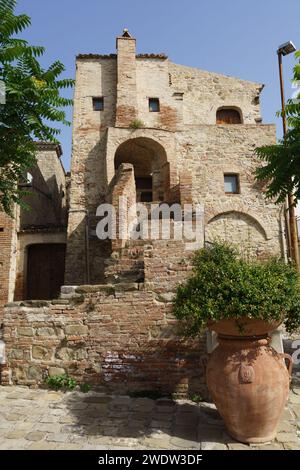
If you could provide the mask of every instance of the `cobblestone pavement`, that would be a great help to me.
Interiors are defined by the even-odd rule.
[[[153,400],[146,398],[131,398],[127,396],[109,396],[103,393],[91,391],[86,394],[77,391],[64,393],[39,389],[34,390],[23,387],[0,387],[0,449],[82,449],[91,450],[128,449],[183,449],[187,450],[234,449],[252,450],[257,449],[300,449],[300,386],[296,385],[291,392],[288,405],[284,411],[278,432],[276,441],[259,446],[248,446],[237,442],[228,436],[214,405],[207,403],[196,404],[190,401],[163,399]]]

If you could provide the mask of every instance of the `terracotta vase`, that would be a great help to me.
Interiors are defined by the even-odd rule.
[[[208,327],[209,329],[213,330],[218,334],[229,336],[236,336],[240,338],[247,336],[260,336],[265,335],[273,331],[281,325],[283,319],[276,320],[269,322],[263,320],[257,319],[253,319],[246,317],[243,317],[235,319],[233,318],[223,319],[216,322],[209,322]]]
[[[247,443],[254,443],[271,441],[275,437],[277,426],[284,408],[288,395],[292,364],[292,356],[277,353],[269,344],[270,340],[267,336],[261,337],[247,337],[218,335],[219,346],[213,351],[208,361],[206,373],[207,379],[207,385],[213,400],[220,414],[224,421],[230,435],[236,440]],[[288,371],[283,358],[289,359],[289,371]]]

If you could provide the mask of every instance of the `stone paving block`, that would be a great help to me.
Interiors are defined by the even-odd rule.
[[[296,431],[296,424],[295,422],[281,421],[279,424],[277,429],[277,433],[283,432],[290,433],[295,433]]]
[[[47,401],[57,401],[62,399],[62,394],[58,392],[48,392],[50,393],[46,394],[44,399]]]
[[[158,414],[168,414],[173,413],[173,407],[168,406],[164,405],[165,406],[156,406],[155,408],[155,412]]]
[[[213,426],[206,426],[202,424],[198,427],[197,434],[198,440],[202,442],[202,441],[209,442],[209,441],[213,442],[226,443],[226,435],[224,435],[224,432],[222,428]],[[232,441],[231,437],[229,440]]]
[[[85,425],[83,426],[96,425],[100,425],[101,423],[102,422],[94,418],[89,416],[85,417],[81,417],[77,418],[72,422],[68,423],[67,421],[65,424],[76,424],[80,426]]]
[[[14,430],[7,432],[9,433],[4,434],[4,438],[7,439],[20,439],[24,438],[27,432],[23,430],[16,429]]]
[[[295,384],[295,385],[292,386],[292,389],[295,394],[300,395],[300,386],[299,386]]]
[[[170,440],[170,444],[175,447],[178,448],[189,450],[196,450],[200,449],[200,443],[196,441],[192,440],[189,440],[178,437],[172,437]]]
[[[198,416],[197,415],[193,415],[189,413],[179,413],[175,415],[175,425],[184,425],[196,426],[199,420]]]
[[[36,424],[31,422],[25,421],[23,422],[18,422],[16,426],[16,424],[13,426],[19,430],[23,430],[28,432],[27,433],[32,430],[35,425]]]
[[[189,426],[177,425],[173,427],[173,435],[174,435],[183,439],[190,440],[199,440],[198,437],[198,431],[196,426]]]
[[[136,410],[147,412],[150,412],[155,406],[155,401],[150,399],[144,398],[140,398],[133,402],[132,407],[131,409]]]
[[[3,432],[13,429],[15,426],[15,422],[11,421],[4,421],[4,420],[0,422],[0,433],[3,434]]]
[[[100,396],[94,395],[96,396],[91,396],[85,397],[84,402],[85,403],[89,404],[94,403],[105,404],[109,404],[112,400],[112,398],[110,397],[104,396]],[[127,399],[125,402],[127,403]],[[124,401],[120,402],[123,403],[123,402]]]
[[[230,450],[253,450],[249,445],[236,442],[237,443],[229,443],[228,446]]]
[[[297,436],[296,433],[286,432],[279,432],[278,434],[277,432],[276,440],[283,443],[292,442],[298,443],[300,446],[300,440]]]
[[[103,445],[99,445],[95,444],[96,445],[90,444],[86,444],[85,446],[80,449],[83,450],[100,450],[100,451],[105,450],[109,450],[112,449],[108,446]]]
[[[287,421],[295,419],[292,411],[290,408],[286,407],[283,412],[281,416],[281,421]],[[300,404],[299,406],[299,415],[300,413]],[[294,406],[293,409],[295,411],[296,406]],[[300,415],[299,416],[300,418]]]
[[[87,436],[81,436],[75,435],[77,436],[70,436],[70,443],[78,445],[82,448],[86,445],[88,444],[88,440]]]
[[[55,433],[60,432],[62,426],[57,423],[37,423],[35,426],[35,430],[50,433]]]
[[[98,445],[102,445],[106,446],[110,445],[114,442],[114,438],[113,438],[110,436],[89,436],[87,437],[88,443],[88,445],[93,445],[97,446]]]
[[[255,444],[250,444],[250,447],[254,449],[252,450],[284,450],[284,445],[281,443],[277,443],[273,441],[274,442],[266,443],[261,445]]]
[[[152,429],[158,429],[163,430],[170,429],[172,425],[172,421],[164,421],[152,420],[149,427]]]
[[[155,411],[151,413],[151,419],[157,421],[161,421],[165,422],[166,421],[168,422],[173,420],[173,413],[169,414],[165,413],[160,413],[156,411]]]
[[[70,441],[70,437],[72,437],[68,434],[58,433],[51,433],[46,436],[46,440],[50,442],[65,443]]]
[[[296,417],[300,419],[300,405],[296,405],[294,406],[293,407],[293,411],[296,416]]]
[[[289,403],[294,404],[300,405],[300,395],[294,393],[290,393],[289,398]]]
[[[55,450],[57,447],[55,443],[53,443],[46,441],[40,441],[38,442],[34,442],[30,444],[27,448],[29,450]]]
[[[75,416],[69,415],[65,415],[67,416],[62,416],[58,418],[59,422],[59,423],[64,424],[73,424],[77,422],[78,422],[78,418]],[[88,418],[88,420],[91,420],[91,418]]]
[[[26,433],[25,439],[27,439],[29,441],[38,441],[42,440],[45,436],[46,434],[43,432],[37,431],[33,431],[27,434]]]
[[[217,442],[209,442],[203,441],[200,446],[201,450],[228,450],[228,448],[226,444],[224,444]]]
[[[88,408],[88,403],[76,402],[73,403],[68,405],[63,405],[65,406],[63,407],[67,407],[71,410],[83,410]]]
[[[30,442],[23,439],[6,439],[8,440],[3,440],[0,445],[0,449],[3,450],[23,450],[28,448],[29,443]]]
[[[26,416],[14,413],[7,413],[6,415],[5,413],[5,418],[7,421],[11,421],[15,422],[19,421],[23,421],[25,417]]]
[[[154,438],[150,438],[146,437],[139,440],[141,446],[145,447],[143,448],[160,449],[168,449],[169,447],[170,442],[170,438],[166,439]]]
[[[46,414],[40,418],[39,422],[44,423],[57,423],[61,418],[62,417],[53,416],[49,414]]]
[[[86,432],[86,428],[85,426],[81,426],[74,424],[76,425],[63,425],[61,428],[60,432],[64,434],[80,435],[84,435]]]
[[[284,445],[284,449],[287,450],[300,450],[300,443],[290,442],[288,442],[283,444]]]

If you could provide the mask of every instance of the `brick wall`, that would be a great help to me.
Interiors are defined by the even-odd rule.
[[[117,94],[116,117],[116,126],[128,127],[133,120],[137,117],[137,110],[136,65],[136,39],[125,37],[117,37],[117,48],[118,52],[117,59]]]
[[[124,210],[124,214],[122,220],[126,219],[127,223],[126,229],[136,220],[136,211],[134,210],[136,201],[136,191],[133,165],[126,163],[128,164],[121,164],[117,171],[112,191],[111,200],[112,205],[115,211],[116,219],[116,239],[112,239],[112,249],[114,250],[120,248],[125,245],[126,239],[124,238],[125,234],[121,235],[120,232],[121,229],[119,225],[120,217],[120,210]],[[120,207],[120,198],[124,198],[124,207]]]
[[[11,218],[4,213],[0,211],[0,321],[1,321],[3,312],[3,308],[4,304],[8,302],[12,297],[12,274],[13,262],[15,239],[15,219]]]
[[[183,395],[190,393],[204,393],[205,388],[203,372],[200,366],[200,358],[206,352],[204,339],[190,340],[184,341],[178,334],[178,326],[171,313],[170,296],[156,293],[142,284],[127,284],[96,286],[83,286],[76,289],[75,294],[70,287],[63,288],[63,297],[78,295],[73,299],[47,302],[14,303],[5,309],[5,319],[4,340],[6,344],[9,377],[12,383],[35,386],[41,383],[48,374],[58,374],[66,372],[80,381],[103,385],[114,393],[138,390],[156,390]]]

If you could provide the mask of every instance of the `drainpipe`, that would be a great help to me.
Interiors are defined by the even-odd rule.
[[[72,213],[81,212],[85,213],[85,283],[88,284],[90,283],[90,273],[89,252],[89,214],[88,210],[84,209],[70,209],[68,214]]]

